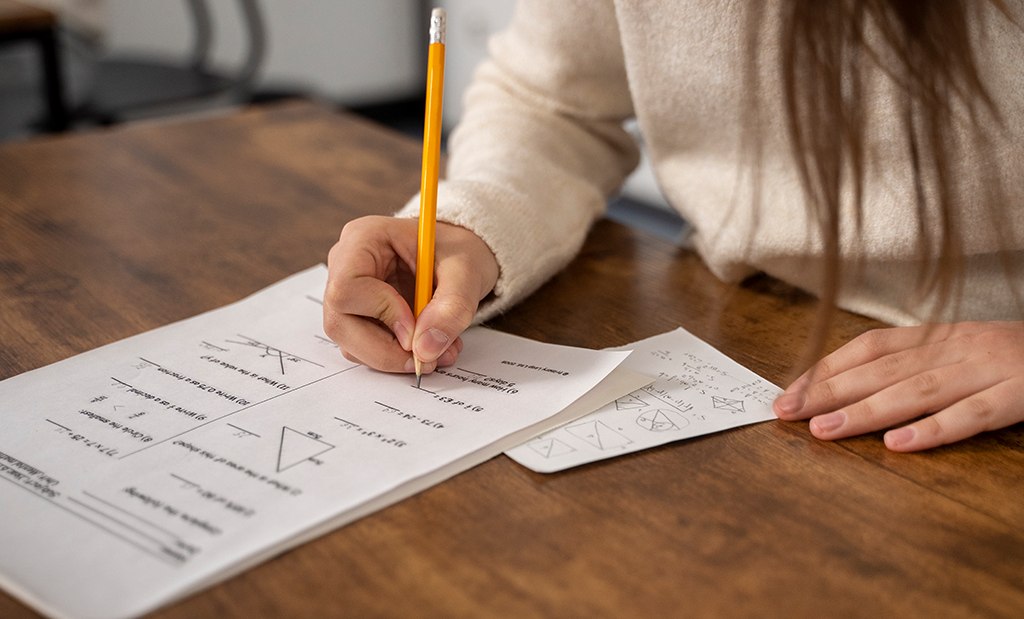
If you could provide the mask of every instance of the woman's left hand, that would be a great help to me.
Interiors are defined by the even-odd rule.
[[[889,449],[902,452],[919,451],[965,439],[981,432],[1003,428],[1024,420],[1024,322],[971,322],[927,326],[880,329],[866,332],[821,360],[790,385],[772,406],[778,418],[785,420],[809,419],[811,434],[825,440],[839,439],[902,425],[885,433],[884,442]]]

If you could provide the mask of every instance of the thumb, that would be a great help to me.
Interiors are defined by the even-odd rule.
[[[413,355],[422,362],[435,362],[451,345],[462,332],[471,324],[479,302],[471,295],[466,292],[472,289],[449,280],[447,285],[439,284],[432,299],[423,310],[417,320],[413,337]]]
[[[422,362],[433,363],[458,340],[460,335],[471,323],[476,313],[479,303],[493,288],[498,277],[498,265],[492,252],[483,240],[470,230],[451,224],[438,225],[438,246],[435,270],[437,285],[431,300],[422,311],[417,319],[413,336],[413,355]],[[461,346],[455,350],[456,354],[461,350]]]
[[[413,355],[422,362],[435,362],[471,323],[478,303],[454,293],[453,295],[436,295],[424,309],[417,320],[413,340]]]

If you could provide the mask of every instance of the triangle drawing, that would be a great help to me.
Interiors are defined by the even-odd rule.
[[[637,424],[646,430],[654,432],[659,432],[673,430],[679,430],[680,426],[663,410],[659,409],[658,410],[643,412],[637,419]],[[683,423],[684,426],[689,424]]]
[[[578,438],[587,442],[597,448],[603,450],[615,448],[622,448],[633,442],[630,438],[617,432],[607,425],[600,421],[586,421],[565,428],[567,432]]]
[[[617,410],[625,410],[638,409],[647,406],[647,403],[636,395],[630,394],[615,400],[615,405]]]
[[[576,449],[560,440],[556,438],[549,438],[539,437],[529,443],[530,448],[545,458],[550,458],[559,456],[576,451]]]
[[[334,448],[335,446],[290,428],[282,426],[282,431],[277,464],[277,472],[281,472],[328,451]]]

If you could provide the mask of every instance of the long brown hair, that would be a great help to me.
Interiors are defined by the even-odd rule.
[[[820,355],[840,290],[840,209],[844,201],[852,203],[856,227],[860,230],[866,157],[866,119],[863,98],[867,70],[884,70],[899,88],[899,108],[916,191],[913,200],[922,243],[918,250],[924,266],[917,295],[935,295],[942,304],[957,303],[962,278],[963,236],[956,206],[961,187],[952,162],[968,148],[975,156],[978,175],[996,175],[982,183],[988,195],[981,196],[1002,246],[1007,247],[1004,231],[1005,191],[993,163],[987,128],[1002,126],[999,110],[979,75],[977,48],[982,12],[994,9],[1007,19],[1012,19],[1001,0],[785,0],[781,5],[776,34],[785,125],[811,222],[819,226],[824,248],[824,265],[820,292],[821,306],[812,356]],[[745,71],[758,90],[757,51],[764,35],[765,13],[762,3],[751,3],[750,41]],[[948,131],[956,115],[966,116],[973,135],[966,144]],[[746,121],[760,125],[755,97],[746,108]],[[1004,252],[1003,267],[1010,285],[1014,280],[1013,265]],[[925,223],[938,221],[937,232]]]

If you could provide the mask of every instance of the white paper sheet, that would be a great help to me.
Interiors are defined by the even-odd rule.
[[[326,269],[321,265],[294,276],[233,305],[127,339],[0,382],[0,585],[49,615],[73,617],[124,617],[137,615],[203,587],[290,547],[426,488],[570,418],[583,414],[650,380],[617,371],[583,402],[568,406],[608,376],[628,354],[552,346],[480,328],[464,334],[466,346],[457,366],[425,376],[420,390],[410,376],[380,373],[346,362],[321,330],[321,315]]]
[[[781,390],[683,329],[679,328],[623,347],[634,351],[622,366],[656,378],[652,384],[614,401],[595,412],[510,450],[505,453],[521,464],[537,472],[549,473],[683,439],[776,418],[771,409],[771,403]]]

